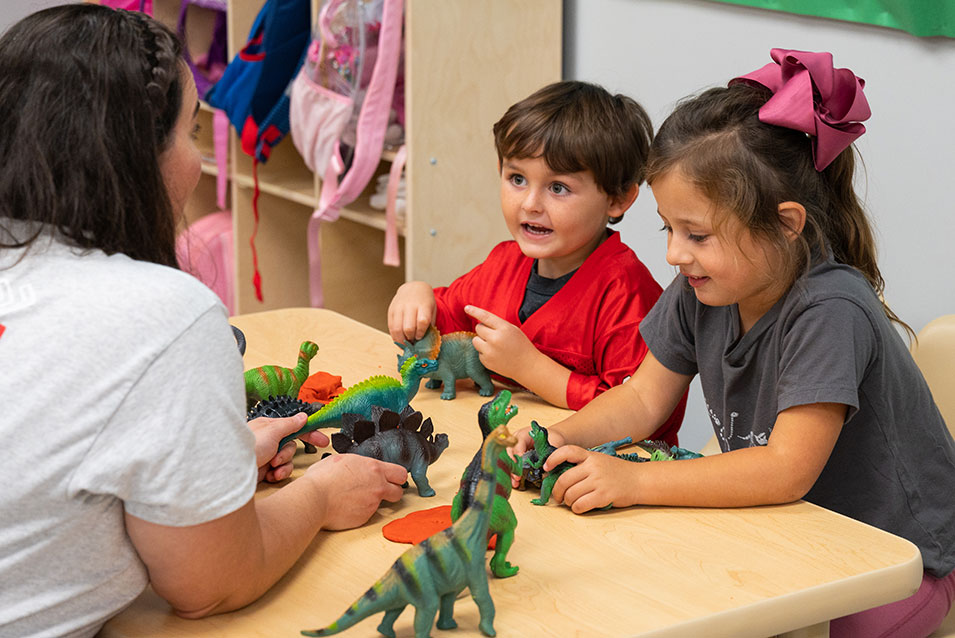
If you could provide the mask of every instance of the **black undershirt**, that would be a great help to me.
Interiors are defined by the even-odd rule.
[[[576,271],[576,269],[567,274],[555,279],[543,277],[538,274],[538,261],[534,260],[531,272],[526,285],[525,294],[519,312],[519,320],[523,323],[535,312],[540,308],[566,284]]]

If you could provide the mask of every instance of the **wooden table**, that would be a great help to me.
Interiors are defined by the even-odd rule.
[[[921,581],[922,569],[918,549],[906,540],[804,502],[778,506],[731,509],[637,507],[579,516],[553,502],[543,507],[531,505],[532,492],[513,492],[510,500],[519,522],[508,559],[521,567],[515,578],[489,580],[496,609],[495,629],[500,637],[578,636],[707,637],[828,636],[827,620],[912,595]],[[385,523],[418,510],[451,503],[464,468],[481,443],[476,414],[484,399],[469,382],[461,381],[455,401],[440,401],[439,392],[422,387],[412,405],[433,420],[436,431],[450,434],[450,446],[427,473],[437,496],[421,499],[411,483],[400,503],[382,506],[366,525],[354,531],[320,533],[290,572],[260,600],[239,611],[196,621],[179,620],[150,589],[103,629],[102,637],[288,637],[331,623],[409,547],[384,540],[380,529]],[[396,376],[397,350],[388,335],[325,309],[289,309],[234,317],[232,323],[244,330],[248,340],[246,367],[267,364],[294,365],[300,341],[311,339],[321,347],[310,368],[341,375],[346,387],[376,373]],[[520,409],[510,426],[523,428],[532,418],[547,426],[566,413],[525,392],[516,392],[512,400]],[[456,631],[433,630],[433,635],[460,638],[479,636],[477,607],[467,595],[455,604]],[[376,636],[380,613],[346,631],[347,637]],[[412,638],[413,608],[407,608],[394,626],[399,638]],[[296,474],[320,455],[297,455]],[[262,486],[262,495],[275,488]]]

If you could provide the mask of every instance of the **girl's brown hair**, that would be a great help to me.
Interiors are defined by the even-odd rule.
[[[596,182],[604,192],[613,197],[626,193],[633,185],[642,183],[645,179],[646,163],[653,132],[651,120],[644,109],[633,99],[623,95],[613,95],[598,85],[577,81],[562,81],[545,86],[523,100],[511,106],[493,128],[496,150],[501,164],[507,158],[521,159],[542,157],[552,170],[561,173],[572,173],[586,170],[592,173]],[[621,217],[611,218],[610,223],[620,222]]]
[[[759,122],[758,110],[773,94],[765,87],[739,83],[725,88],[712,88],[681,102],[661,126],[652,143],[646,179],[652,185],[654,179],[676,168],[719,209],[732,211],[753,235],[770,243],[783,258],[781,279],[791,283],[810,267],[814,256],[826,255],[830,250],[835,260],[858,269],[882,299],[884,280],[877,264],[874,236],[868,217],[854,190],[855,160],[854,147],[847,148],[821,172],[815,169],[810,138],[802,132]],[[799,202],[806,208],[806,225],[796,241],[790,241],[780,220],[778,206],[785,201]],[[911,329],[882,301],[887,316],[911,333]]]
[[[169,29],[145,15],[82,3],[44,9],[21,20],[0,37],[0,134],[0,217],[50,224],[81,248],[100,249],[108,254],[124,253],[132,258],[176,267],[174,214],[159,165],[159,157],[171,142],[171,135],[182,105],[182,67],[179,41]],[[0,247],[14,248],[32,245],[42,231],[40,226],[32,237],[17,239]]]

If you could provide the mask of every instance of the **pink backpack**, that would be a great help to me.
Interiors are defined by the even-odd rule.
[[[182,231],[177,238],[176,246],[177,260],[181,269],[193,275],[217,294],[227,308],[229,315],[234,314],[234,285],[232,216],[230,211],[218,211],[202,217]]]
[[[311,217],[307,230],[310,270],[310,298],[313,306],[323,306],[319,238],[319,228],[322,221],[333,221],[338,218],[340,209],[354,201],[366,187],[378,167],[387,134],[400,126],[397,144],[403,142],[403,91],[402,54],[403,0],[323,0],[303,66],[292,84],[290,110],[291,133],[294,144],[311,170],[322,177],[319,205]],[[397,226],[394,202],[405,154],[402,144],[392,165],[389,206],[386,210],[386,224],[384,264],[395,266],[399,264]]]
[[[101,5],[116,9],[122,9],[130,11],[140,11],[151,16],[153,15],[152,0],[100,0]]]

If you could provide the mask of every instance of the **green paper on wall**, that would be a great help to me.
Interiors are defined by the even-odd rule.
[[[720,2],[819,17],[869,24],[902,30],[920,37],[938,36],[955,37],[955,3],[950,0],[857,0],[851,3],[840,3],[829,0],[715,0]]]

